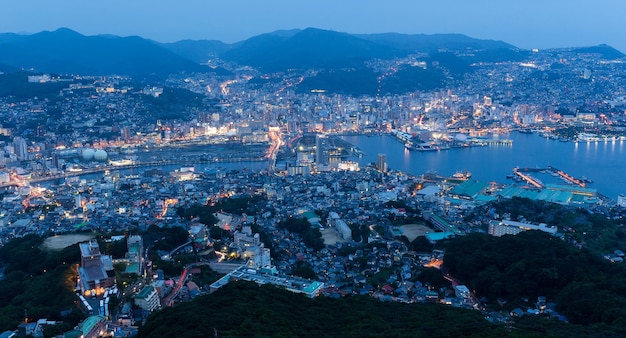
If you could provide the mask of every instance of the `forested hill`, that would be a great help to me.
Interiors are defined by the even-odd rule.
[[[475,291],[478,297],[485,297],[489,303],[495,304],[497,299],[507,300],[510,307],[534,308],[534,304],[539,296],[546,297],[548,302],[556,303],[556,310],[567,317],[570,323],[585,325],[593,325],[609,327],[621,335],[626,334],[626,271],[622,265],[613,263],[585,249],[581,250],[558,238],[539,231],[527,231],[514,236],[510,235],[497,237],[476,233],[454,239],[447,244],[444,260],[444,266],[450,274]]]
[[[138,337],[206,337],[213,336],[226,337],[271,336],[312,337],[566,337],[603,335],[607,337],[620,336],[621,332],[618,328],[605,325],[575,325],[535,316],[526,316],[509,325],[490,323],[482,312],[437,304],[410,304],[385,302],[366,296],[356,296],[337,299],[322,297],[313,299],[268,285],[260,286],[251,282],[234,282],[209,295],[202,296],[190,302],[153,313],[139,330]]]
[[[140,328],[138,337],[207,337],[216,334],[220,337],[267,336],[339,337],[502,337],[508,334],[504,326],[489,323],[479,312],[436,304],[417,304],[385,303],[369,297],[351,297],[340,299],[321,297],[313,299],[268,285],[260,287],[253,282],[237,282],[226,285],[212,294],[200,297],[192,301],[173,308],[168,308],[155,313],[150,316],[145,326]]]

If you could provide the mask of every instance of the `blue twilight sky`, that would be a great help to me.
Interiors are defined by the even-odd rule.
[[[163,42],[169,42],[184,39],[215,39],[227,42],[236,42],[258,34],[280,29],[313,27],[353,33],[376,33],[389,32],[412,33],[461,33],[478,38],[503,40],[522,48],[541,48],[596,45],[606,43],[626,52],[626,34],[623,34],[626,16],[626,1],[620,0],[389,0],[381,1],[357,0],[117,0],[0,0],[0,32],[32,33],[66,27],[86,35],[111,34],[124,36],[137,35]]]

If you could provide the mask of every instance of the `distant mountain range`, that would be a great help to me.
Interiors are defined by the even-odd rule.
[[[588,47],[574,48],[573,51],[577,53],[583,53],[600,54],[603,58],[611,60],[621,58],[626,55],[611,46],[604,44],[600,44],[602,45]]]
[[[430,53],[442,50],[449,51],[475,51],[502,50],[511,51],[518,50],[515,46],[501,41],[476,39],[460,34],[436,34],[432,35],[388,33],[380,34],[365,34],[357,35],[313,28],[302,29],[282,30],[259,35],[237,43],[228,45],[217,41],[192,41],[188,40],[162,45],[178,54],[200,62],[216,56],[226,60],[255,67],[265,71],[281,71],[290,69],[360,67],[364,62],[375,58],[384,59],[399,57],[418,52]]]
[[[157,44],[185,58],[198,63],[206,63],[208,59],[214,58],[231,49],[233,45],[216,40],[183,40],[171,43],[164,43],[154,42]]]
[[[260,68],[267,71],[279,71],[287,69],[326,68],[333,68],[350,67],[375,58],[387,59],[399,56],[406,55],[406,52],[345,33],[310,28],[300,31],[292,31],[294,34],[278,34],[272,33],[260,35],[249,39],[222,54],[225,59]]]
[[[4,34],[0,35],[0,63],[17,68],[30,69],[39,72],[47,72],[64,74],[69,73],[89,75],[106,75],[115,74],[136,76],[140,77],[154,75],[161,76],[183,71],[208,71],[209,67],[204,67],[148,40],[138,37],[94,36],[85,36],[71,30],[62,28],[52,32],[46,31],[30,35]]]
[[[436,34],[432,35],[388,33],[382,34],[351,34],[313,28],[277,31],[252,37],[246,40],[232,44],[214,40],[186,40],[170,43],[160,43],[135,36],[121,37],[109,35],[85,36],[69,29],[62,28],[55,31],[46,31],[30,35],[7,33],[0,34],[0,72],[23,70],[64,74],[107,75],[112,74],[129,75],[135,77],[166,76],[172,73],[185,72],[215,72],[221,75],[229,74],[227,70],[200,65],[211,59],[217,58],[244,66],[250,66],[264,72],[278,72],[293,69],[305,70],[314,68],[332,71],[342,69],[359,69],[364,67],[366,61],[377,59],[390,59],[414,53],[426,53],[430,61],[444,68],[451,66],[448,70],[454,75],[467,71],[469,64],[477,62],[520,61],[527,57],[529,52],[502,41],[476,39],[460,34]],[[598,53],[608,59],[622,58],[624,54],[606,45],[571,49],[580,53]]]
[[[366,34],[354,35],[357,37],[396,49],[413,53],[416,52],[431,52],[443,49],[448,50],[461,50],[470,49],[474,50],[505,49],[516,49],[517,47],[502,41],[475,39],[462,34],[432,34],[434,35],[418,34],[383,33],[381,34]]]

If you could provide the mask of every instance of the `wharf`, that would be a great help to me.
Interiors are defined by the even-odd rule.
[[[556,176],[557,175],[569,183],[579,186],[586,189],[586,182],[582,179],[577,179],[573,177],[565,172],[552,166],[548,166],[547,168],[521,168],[515,167],[513,170],[514,174],[518,176],[525,181],[534,186],[540,189],[544,187],[543,183],[539,180],[526,173],[535,172],[549,172]]]
[[[587,187],[586,186],[586,183],[581,180],[575,178],[566,173],[561,170],[558,169],[548,165],[548,169],[553,172],[559,175],[560,177],[569,182],[577,185],[583,188]]]
[[[511,145],[513,144],[513,140],[509,139],[491,139],[475,138],[471,138],[473,139],[468,139],[468,142],[473,145],[478,145],[482,146],[491,145]]]
[[[521,178],[525,181],[537,188],[541,189],[545,188],[542,182],[536,178],[522,172],[528,172],[528,168],[524,168],[527,170],[521,170],[516,167],[516,168],[513,169],[514,174],[515,174]]]

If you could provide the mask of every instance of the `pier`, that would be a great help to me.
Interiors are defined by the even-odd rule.
[[[548,169],[553,172],[559,175],[560,177],[569,182],[577,185],[584,188],[586,187],[586,183],[580,180],[573,177],[559,169],[549,166]]]
[[[523,171],[526,172],[530,171],[529,168],[519,169],[517,167],[513,169],[513,172],[525,181],[537,188],[541,189],[545,188],[542,182],[535,178],[529,175],[523,173]]]
[[[471,144],[478,145],[484,145],[482,146],[491,145],[511,145],[513,144],[513,140],[509,139],[488,139],[476,138],[468,139],[468,140]]]
[[[549,172],[557,175],[569,183],[579,186],[586,189],[586,182],[580,179],[577,179],[568,174],[563,171],[551,166],[546,167],[548,168],[517,168],[517,167],[513,169],[514,174],[518,176],[530,184],[540,189],[544,187],[543,183],[537,179],[525,173],[536,172]]]

